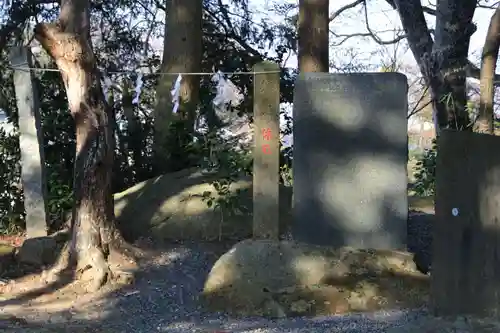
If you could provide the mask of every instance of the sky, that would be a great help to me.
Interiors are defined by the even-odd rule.
[[[402,29],[397,12],[390,7],[385,0],[368,0],[369,25],[372,30],[378,32],[378,36],[384,40],[389,40],[393,38],[395,29]],[[338,33],[346,34],[355,33],[366,32],[364,14],[359,4],[359,6],[346,12],[330,25],[330,29]],[[475,12],[474,19],[478,29],[471,39],[470,46],[470,57],[472,61],[477,61],[483,45],[491,16],[494,11],[490,9],[477,8]],[[250,9],[255,12],[257,17],[265,17],[276,22],[280,22],[283,19],[273,14],[268,10],[272,7],[272,0],[250,0]],[[365,38],[354,38],[341,45],[343,50],[350,47],[362,49],[362,53],[369,54],[376,51],[381,48],[374,41],[370,41]],[[333,12],[346,5],[353,2],[353,0],[330,0],[330,12]],[[404,56],[404,60],[409,64],[416,65],[410,50]],[[294,68],[297,64],[296,57],[292,57],[287,65]],[[341,58],[343,54],[334,48],[329,52]],[[431,28],[433,27],[434,21],[432,16],[426,15]],[[376,57],[370,56],[366,60],[373,63],[380,59]],[[292,4],[297,3],[297,1],[286,0],[283,2]],[[425,5],[427,0],[422,0]],[[385,48],[390,49],[391,45]]]

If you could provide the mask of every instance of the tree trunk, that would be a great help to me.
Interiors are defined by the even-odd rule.
[[[112,194],[123,190],[125,184],[127,184],[127,180],[131,178],[132,174],[130,167],[128,153],[127,155],[128,150],[126,146],[126,140],[121,133],[119,128],[115,110],[115,94],[113,89],[110,89],[106,98],[107,104],[110,109],[112,133],[113,140],[111,141],[113,154],[114,157],[111,184],[112,182]],[[115,151],[119,151],[118,157]],[[124,170],[124,166],[128,167]]]
[[[133,164],[136,171],[141,170],[144,165],[142,156],[143,146],[144,148],[143,139],[143,135],[139,120],[137,116],[134,111],[133,102],[133,98],[131,90],[131,86],[128,80],[124,80],[124,83],[122,95],[122,105],[124,113],[127,120],[127,136],[128,134],[127,143],[128,149],[132,154]]]
[[[493,15],[491,19],[482,53],[482,58],[480,78],[480,102],[479,117],[476,124],[478,132],[485,132],[490,134],[494,134],[494,109],[493,111],[495,89],[494,84],[496,65],[499,53],[500,41],[500,7],[498,7]]]
[[[299,0],[299,7],[298,32],[298,66],[300,72],[329,72],[329,0]]]
[[[449,128],[460,130],[472,130],[472,125],[466,107],[467,99],[465,87],[466,72],[468,64],[467,58],[470,38],[475,30],[472,20],[476,5],[476,0],[447,0],[439,1],[437,6],[435,38],[433,42],[425,19],[420,1],[387,0],[389,4],[398,11],[403,26],[411,49],[427,84],[430,88],[433,101],[434,115],[437,135],[440,129]]]
[[[111,275],[107,261],[111,243],[115,236],[113,201],[111,186],[111,175],[113,160],[112,112],[105,100],[100,83],[100,77],[89,39],[89,0],[62,0],[60,16],[58,22],[47,24],[38,24],[35,28],[35,37],[55,61],[60,71],[67,93],[69,107],[76,126],[76,155],[73,180],[75,201],[72,219],[71,263],[76,271],[76,278],[88,282],[87,287],[90,292],[100,288]]]
[[[476,29],[472,21],[477,3],[476,0],[442,0],[437,3],[436,18],[436,29],[430,67],[431,80],[435,81],[433,89],[437,97],[435,101],[440,128],[447,128],[472,131],[472,126],[467,109],[466,78],[466,71],[468,64],[468,53],[470,38]]]
[[[197,72],[201,71],[202,49],[202,0],[168,0],[167,7],[164,40],[163,62],[161,68],[161,72],[172,73],[184,73]],[[155,131],[154,150],[157,168],[160,172],[169,161],[165,149],[173,115],[173,106],[171,92],[178,75],[161,75],[159,79],[156,95],[157,101],[154,113],[154,121]],[[186,120],[187,131],[192,131],[194,126],[200,81],[199,75],[182,75],[180,98],[180,106],[178,112],[179,116]]]

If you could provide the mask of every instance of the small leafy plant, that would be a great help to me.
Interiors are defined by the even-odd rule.
[[[435,194],[436,167],[437,153],[437,149],[436,140],[434,139],[432,143],[432,147],[430,149],[426,149],[422,155],[418,159],[416,166],[414,190],[416,195],[423,196],[431,196]]]

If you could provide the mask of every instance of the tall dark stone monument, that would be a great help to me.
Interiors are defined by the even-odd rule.
[[[407,202],[407,94],[408,88],[406,76],[398,73],[369,73],[343,74],[321,73],[301,73],[295,83],[293,112],[294,126],[293,130],[294,144],[293,163],[294,185],[294,208],[293,236],[295,240],[321,245],[382,248],[393,249],[406,248]]]
[[[497,151],[500,144],[500,137],[494,135],[448,130],[442,130],[437,143],[438,152],[436,166],[435,218],[433,229],[433,240],[430,309],[436,316],[460,316],[469,315],[477,317],[487,317],[497,321],[500,317],[500,209],[500,156]]]

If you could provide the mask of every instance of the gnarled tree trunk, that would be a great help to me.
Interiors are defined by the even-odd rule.
[[[100,76],[93,53],[89,37],[89,0],[63,0],[61,4],[61,12],[58,22],[47,24],[38,24],[35,28],[35,37],[55,61],[60,71],[67,93],[69,107],[76,124],[76,155],[74,171],[74,185],[75,205],[72,218],[72,239],[70,248],[71,262],[77,274],[76,278],[88,282],[87,287],[89,291],[98,290],[110,276],[110,269],[107,261],[111,244],[117,234],[114,224],[114,216],[111,177],[113,158],[112,112],[105,100],[100,83]]]
[[[494,84],[496,65],[499,53],[500,41],[500,7],[496,9],[496,10],[491,19],[482,53],[482,58],[480,78],[480,103],[479,116],[476,124],[478,132],[485,132],[490,134],[494,134],[494,111],[493,109],[495,89]]]

